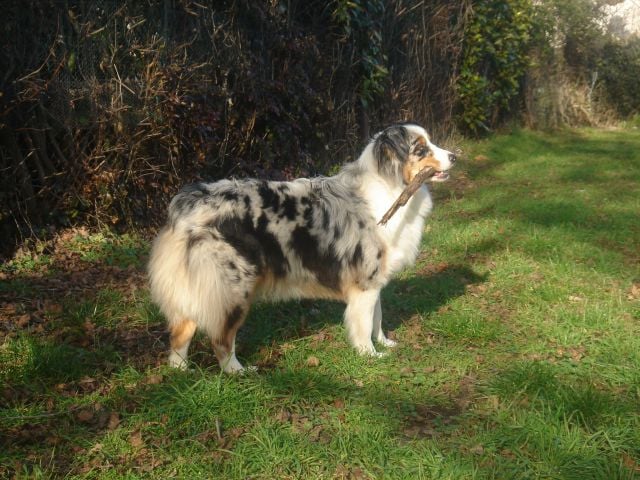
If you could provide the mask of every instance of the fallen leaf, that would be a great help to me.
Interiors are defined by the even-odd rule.
[[[345,403],[343,399],[338,399],[334,400],[333,404],[336,409],[343,409],[345,405]]]
[[[314,341],[319,342],[320,342],[324,341],[327,337],[326,333],[324,332],[320,332],[312,336]]]
[[[640,464],[637,462],[638,461],[626,453],[623,453],[622,458],[623,456],[623,460],[624,466],[636,472],[640,472]]]
[[[57,445],[62,442],[62,438],[58,436],[53,435],[48,437],[45,440],[48,445]]]
[[[83,409],[76,413],[76,417],[78,421],[84,422],[88,422],[92,420],[94,416],[94,412],[91,410],[87,409]]]
[[[278,421],[283,423],[288,422],[291,418],[291,414],[288,410],[284,409],[280,409],[282,410],[279,410],[275,417]]]
[[[116,412],[111,412],[108,422],[107,427],[110,430],[115,430],[119,425],[121,421],[118,413]]]
[[[309,356],[306,361],[306,365],[309,367],[317,367],[320,365],[320,361],[317,357],[313,356]]]
[[[407,376],[411,376],[413,373],[413,368],[411,367],[405,366],[400,369],[400,375],[405,377]]]
[[[511,459],[515,459],[516,457],[515,453],[512,451],[506,448],[503,448],[500,453],[503,457]]]
[[[572,360],[573,360],[577,362],[581,361],[584,355],[584,349],[576,349],[572,348],[569,350]]]
[[[469,449],[469,452],[475,455],[481,455],[484,453],[484,449],[482,445],[477,445]]]
[[[88,320],[86,320],[83,325],[84,329],[86,333],[91,335],[92,334],[95,332],[96,327],[94,323]]]
[[[163,375],[159,374],[152,374],[154,375],[149,375],[146,379],[146,384],[152,385],[159,384],[163,382]]]
[[[142,438],[142,434],[140,430],[136,429],[130,434],[129,438],[129,442],[132,447],[136,448],[140,448],[144,443],[144,442]]]
[[[91,454],[96,453],[101,451],[103,447],[103,444],[101,443],[96,443],[88,452],[88,454]]]
[[[24,314],[20,316],[19,316],[16,322],[16,325],[21,328],[22,328],[26,327],[29,323],[31,319],[31,315],[29,314]]]
[[[46,300],[44,305],[44,309],[49,313],[53,314],[57,314],[62,313],[63,309],[62,305],[58,303],[55,303],[50,300]]]
[[[351,478],[358,480],[362,479],[366,479],[367,477],[363,470],[361,468],[357,467],[351,471]]]

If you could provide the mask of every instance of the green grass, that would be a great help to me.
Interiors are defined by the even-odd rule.
[[[207,340],[199,336],[192,349],[193,371],[177,372],[164,367],[167,340],[161,318],[144,287],[120,288],[129,278],[121,272],[140,273],[149,246],[137,236],[93,235],[74,236],[65,244],[76,263],[119,273],[116,283],[44,303],[44,328],[33,317],[26,327],[6,329],[0,349],[0,475],[22,478],[209,478],[572,479],[630,479],[640,477],[640,194],[640,135],[632,131],[581,130],[550,134],[522,131],[467,145],[467,156],[452,181],[435,189],[436,205],[416,267],[399,275],[383,293],[383,321],[401,344],[382,359],[359,358],[347,345],[339,304],[309,301],[255,306],[239,338],[239,355],[245,363],[260,365],[259,373],[234,378],[220,374]],[[29,311],[39,294],[34,282],[48,279],[53,285],[64,268],[43,248],[4,265],[3,299],[15,291],[14,319]],[[320,360],[316,367],[306,365],[310,355]]]

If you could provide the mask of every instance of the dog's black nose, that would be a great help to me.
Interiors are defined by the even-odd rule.
[[[454,164],[457,160],[456,155],[453,153],[449,153],[448,158],[451,164]]]

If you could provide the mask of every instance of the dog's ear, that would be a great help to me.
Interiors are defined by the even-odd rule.
[[[406,128],[402,126],[391,126],[381,132],[375,137],[373,151],[374,157],[377,163],[379,172],[396,178],[400,173],[401,167],[408,157],[410,148],[409,139],[409,134]]]

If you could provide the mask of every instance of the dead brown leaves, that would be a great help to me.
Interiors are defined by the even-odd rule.
[[[315,356],[309,356],[306,361],[306,366],[313,368],[318,367],[320,364],[320,360]]]
[[[640,281],[634,281],[628,291],[626,296],[627,300],[634,301],[639,300],[640,298]]]
[[[637,473],[640,473],[640,459],[634,458],[628,454],[623,452],[622,457],[624,466],[630,470]]]
[[[582,361],[588,354],[586,347],[582,345],[568,346],[558,344],[554,342],[549,342],[549,350],[545,352],[530,353],[524,356],[529,360],[536,361],[546,361],[551,363],[555,363],[559,361],[566,360],[577,363]]]
[[[146,285],[146,276],[143,267],[110,265],[105,262],[90,262],[83,259],[81,251],[71,245],[72,238],[87,236],[88,232],[83,229],[68,229],[59,234],[43,247],[51,261],[39,264],[27,271],[2,272],[2,280],[10,283],[14,281],[27,286],[14,291],[7,289],[0,292],[0,338],[14,336],[17,331],[26,330],[35,334],[48,334],[48,323],[59,318],[64,312],[64,303],[69,302],[77,303],[83,299],[93,299],[99,290],[107,289],[121,293],[125,301]]]
[[[409,439],[432,438],[437,436],[440,428],[455,423],[460,415],[467,411],[477,398],[476,387],[477,378],[472,375],[466,375],[456,385],[455,383],[450,386],[451,392],[449,401],[445,403],[433,405],[429,405],[421,404],[415,405],[413,412],[405,418],[405,423],[402,429],[404,436]]]
[[[89,459],[74,471],[79,474],[86,474],[90,472],[99,472],[115,470],[121,472],[133,470],[143,473],[148,473],[165,464],[166,460],[160,454],[159,445],[146,441],[143,432],[143,424],[132,430],[127,436],[127,443],[131,448],[128,452],[122,453],[116,458],[111,458],[103,453],[104,448],[104,444],[100,442],[95,443],[91,448],[77,452],[82,454]]]
[[[333,478],[339,480],[364,480],[372,478],[365,472],[363,468],[354,466],[338,465],[334,471]]]
[[[287,408],[281,408],[273,415],[273,419],[280,424],[286,425],[294,431],[312,442],[322,444],[329,444],[333,437],[330,425],[336,421],[341,423],[346,421],[345,413],[346,403],[345,399],[338,397],[326,405],[324,409],[319,410],[315,409],[313,413],[299,412],[294,412]]]
[[[73,416],[76,421],[94,430],[101,430],[114,431],[120,426],[121,422],[120,412],[105,408],[101,403],[97,402],[93,404],[80,407],[73,405],[68,409],[74,413]]]

